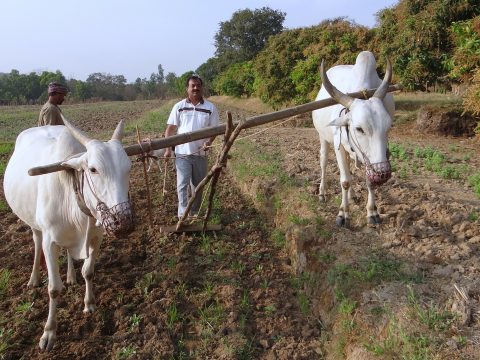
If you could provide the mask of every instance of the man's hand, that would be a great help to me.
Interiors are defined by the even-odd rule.
[[[211,142],[209,141],[207,141],[203,143],[202,148],[203,151],[208,151],[210,146],[211,146]]]
[[[172,150],[169,146],[168,148],[166,148],[164,153],[165,161],[166,162],[168,162],[169,159],[172,155]]]

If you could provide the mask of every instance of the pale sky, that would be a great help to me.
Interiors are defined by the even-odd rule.
[[[133,82],[137,77],[144,78],[157,71],[158,64],[162,64],[165,75],[172,71],[178,76],[190,70],[194,70],[215,54],[214,35],[219,29],[219,22],[230,20],[233,12],[247,8],[253,10],[266,6],[286,13],[284,26],[289,29],[316,25],[324,20],[339,17],[347,17],[359,24],[371,27],[375,27],[375,14],[380,10],[397,4],[398,0],[251,0],[244,1],[218,0],[193,1],[189,0],[76,0],[54,1],[24,0],[0,0],[0,72],[8,73],[13,69],[26,73],[45,70],[54,72],[59,69],[67,78],[85,80],[91,73],[100,72],[126,76],[128,82]]]

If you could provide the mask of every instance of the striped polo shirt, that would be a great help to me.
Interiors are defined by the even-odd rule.
[[[174,105],[166,124],[177,126],[177,134],[181,134],[219,125],[219,115],[215,106],[207,100],[203,99],[195,106],[187,98],[180,101]],[[177,145],[175,148],[175,153],[181,155],[189,155],[193,154],[200,155],[206,155],[206,152],[199,150],[207,139],[201,139],[188,143]]]

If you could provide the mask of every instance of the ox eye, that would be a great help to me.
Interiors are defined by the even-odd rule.
[[[98,173],[96,168],[92,167],[88,169],[90,170],[89,171],[93,174],[94,174]]]
[[[358,132],[361,134],[365,134],[364,130],[360,127],[357,127],[356,130]]]

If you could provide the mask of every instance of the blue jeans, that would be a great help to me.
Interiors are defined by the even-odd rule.
[[[204,179],[207,174],[208,159],[207,156],[191,155],[183,155],[179,154],[175,161],[176,165],[177,179],[178,209],[178,218],[182,217],[185,212],[188,202],[188,187],[192,184],[194,188]],[[190,211],[190,215],[197,215],[202,201],[202,192],[200,191],[197,195]]]

